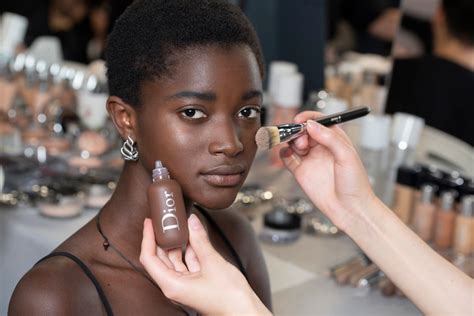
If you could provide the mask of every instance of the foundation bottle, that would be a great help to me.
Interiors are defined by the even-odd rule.
[[[454,211],[454,206],[456,194],[455,191],[446,191],[441,194],[441,204],[438,208],[436,216],[436,226],[435,230],[434,239],[435,244],[438,248],[443,249],[449,248],[452,244],[456,214]]]
[[[416,182],[417,168],[415,167],[402,166],[398,168],[395,189],[394,200],[394,204],[393,209],[396,214],[405,224],[409,223],[411,218],[413,205],[414,195]]]
[[[180,185],[176,181],[171,179],[168,170],[162,165],[161,161],[156,161],[153,173],[153,182],[147,190],[147,194],[156,241],[158,245],[163,249],[171,249],[185,246],[188,241],[188,234],[187,217]]]
[[[457,254],[464,255],[468,255],[474,253],[474,195],[463,196],[462,200],[460,212],[456,218],[455,228],[454,243],[454,249]]]
[[[413,225],[413,230],[418,234],[420,238],[427,242],[431,240],[432,237],[435,219],[436,207],[434,203],[433,205],[433,200],[435,192],[435,186],[430,184],[426,184],[421,186],[421,194],[420,199],[415,202],[415,206],[412,225]]]

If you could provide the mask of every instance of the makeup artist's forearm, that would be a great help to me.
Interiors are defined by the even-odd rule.
[[[404,224],[379,200],[375,200],[368,209],[362,212],[363,218],[355,221],[345,231],[387,275],[422,312],[429,315],[440,314],[464,315],[473,313],[472,303],[474,298],[474,283],[470,278],[431,249],[428,245],[419,238]]]

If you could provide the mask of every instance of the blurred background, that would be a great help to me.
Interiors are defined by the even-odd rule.
[[[330,114],[360,106],[370,106],[371,116],[342,125],[358,149],[376,194],[408,225],[437,251],[472,277],[474,273],[473,249],[474,221],[473,201],[474,187],[474,100],[474,4],[472,0],[243,0],[231,2],[241,7],[253,24],[260,38],[267,63],[263,124],[289,123],[300,110],[315,110]],[[0,10],[0,315],[6,314],[9,299],[16,283],[33,264],[94,216],[110,197],[122,166],[119,150],[121,143],[104,107],[108,94],[103,51],[114,22],[132,0],[1,0]],[[270,274],[275,313],[298,315],[316,314],[347,315],[351,314],[420,315],[419,311],[357,247],[313,206],[282,167],[277,148],[270,152],[258,152],[254,167],[232,207],[248,216],[260,238]]]

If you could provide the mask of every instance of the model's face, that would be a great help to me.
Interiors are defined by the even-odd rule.
[[[137,141],[141,164],[148,170],[152,170],[155,160],[161,160],[169,170],[173,179],[180,183],[185,197],[207,208],[216,209],[228,207],[233,201],[247,175],[256,151],[255,134],[260,125],[260,110],[262,99],[262,90],[260,73],[254,54],[246,46],[235,46],[227,49],[213,46],[201,46],[189,50],[174,63],[172,70],[172,77],[153,82],[147,82],[142,85],[141,94],[142,108],[138,113],[138,130]]]

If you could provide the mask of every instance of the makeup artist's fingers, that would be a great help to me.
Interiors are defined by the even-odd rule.
[[[188,270],[185,264],[183,263],[182,250],[181,248],[177,248],[169,250],[168,251],[168,256],[173,264],[176,271],[181,272],[188,272]]]
[[[349,137],[342,128],[338,125],[335,125],[331,127],[333,129],[345,140],[347,144],[353,147],[353,144]]]
[[[301,160],[295,152],[289,147],[285,147],[280,150],[280,157],[282,160],[285,166],[290,172],[294,173],[300,164]]]
[[[307,147],[303,149],[299,149],[294,143],[289,143],[289,147],[292,149],[295,154],[301,157],[307,155],[309,153],[310,149],[310,147],[306,146]]]
[[[188,268],[189,272],[193,273],[194,272],[199,272],[201,269],[199,261],[196,254],[191,246],[188,245],[187,249],[186,247],[185,257],[185,261]]]
[[[195,214],[191,214],[188,219],[189,235],[189,242],[202,266],[205,266],[207,262],[214,260],[223,259],[216,251],[213,247],[209,240],[207,233],[199,219]]]
[[[311,120],[315,121],[319,118],[326,116],[320,112],[314,111],[304,111],[300,113],[298,113],[295,117],[295,122],[298,123],[303,123],[309,120]],[[337,125],[332,125],[334,126],[329,127],[333,129],[341,136],[350,144],[352,145],[352,143],[347,135],[342,129],[342,128]],[[310,147],[314,147],[317,143],[313,141],[313,143],[310,139],[309,143]]]
[[[158,247],[157,248],[157,255],[160,260],[170,269],[175,270],[173,263],[170,260],[167,253],[162,248]]]
[[[157,255],[157,247],[155,242],[155,238],[152,225],[150,219],[145,219],[144,223],[143,236],[141,247],[141,251],[139,259],[146,269],[151,269],[156,272],[157,270],[160,273],[169,269],[173,269],[173,268],[170,262],[169,265]],[[160,247],[159,250],[162,251]]]
[[[310,137],[326,148],[335,156],[336,162],[344,164],[345,163],[352,160],[354,155],[350,154],[354,152],[356,156],[355,150],[352,146],[348,145],[341,135],[335,130],[324,126],[314,121],[308,120],[307,131]]]

